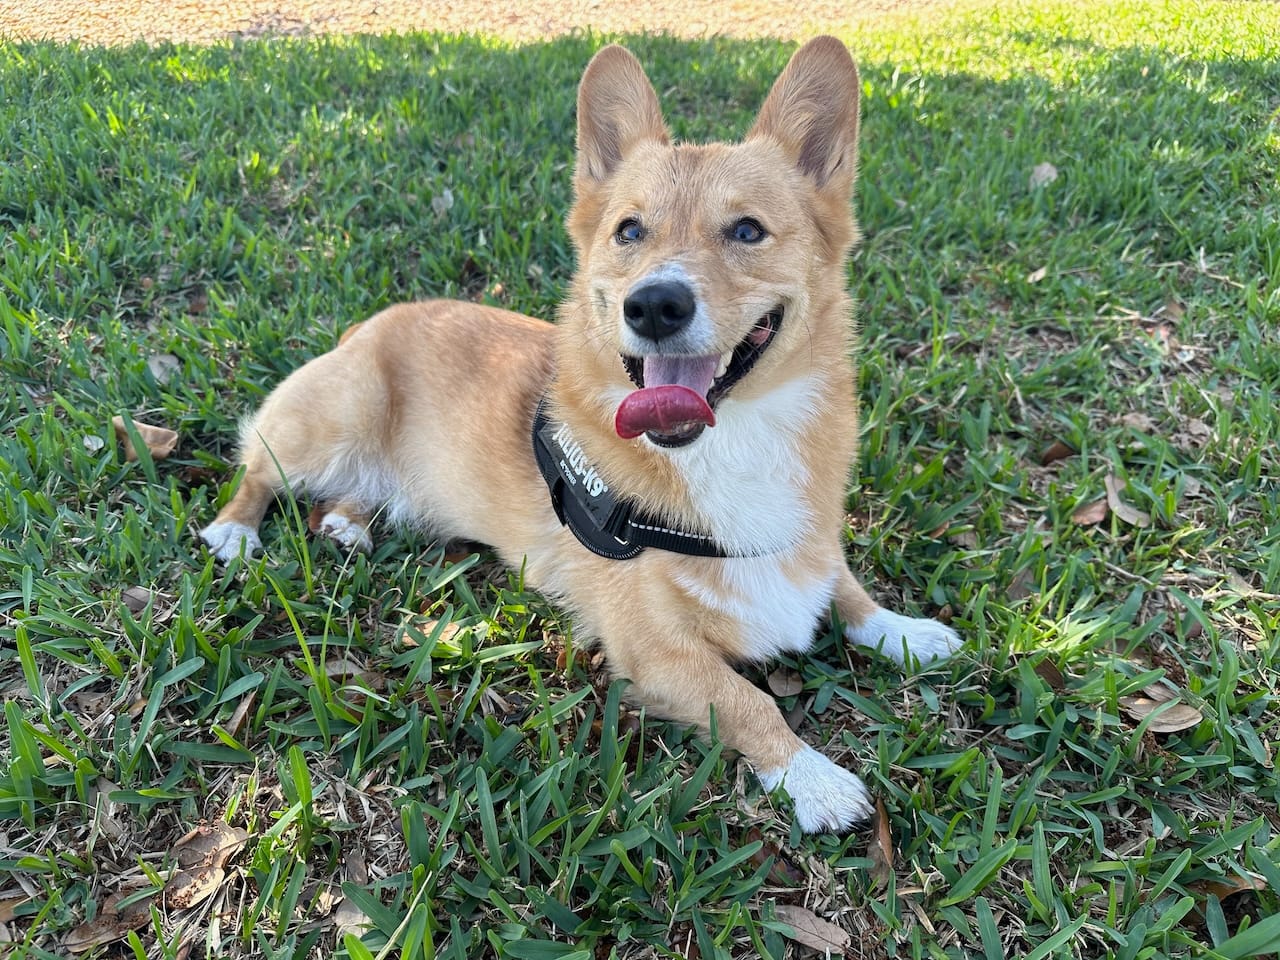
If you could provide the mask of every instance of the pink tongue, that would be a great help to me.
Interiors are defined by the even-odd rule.
[[[705,398],[714,378],[718,357],[713,355],[708,357],[646,357],[644,361],[644,387],[629,394],[618,407],[615,417],[615,430],[622,439],[632,439],[650,431],[670,433],[695,424],[715,425],[715,416]]]

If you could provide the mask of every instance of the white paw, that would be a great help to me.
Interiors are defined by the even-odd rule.
[[[842,832],[856,824],[870,818],[874,810],[872,798],[864,783],[855,775],[839,766],[812,747],[806,746],[793,756],[787,767],[758,773],[762,785],[771,792],[781,784],[792,798],[797,822],[805,833]]]
[[[339,513],[331,512],[325,514],[319,523],[318,532],[336,541],[345,548],[368,552],[372,549],[373,544],[367,527]]]
[[[963,644],[960,635],[950,627],[930,618],[911,618],[880,608],[860,625],[846,627],[845,637],[855,645],[877,649],[901,665],[906,665],[908,655],[922,665],[951,655]]]
[[[199,535],[217,559],[225,564],[242,555],[246,560],[252,558],[256,552],[263,548],[256,529],[236,522],[215,523],[200,531]]]

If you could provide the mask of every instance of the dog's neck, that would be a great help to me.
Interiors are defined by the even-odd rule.
[[[710,535],[726,556],[758,556],[783,552],[798,546],[814,531],[815,519],[811,512],[810,471],[802,439],[821,412],[822,379],[805,377],[783,383],[763,396],[747,399],[729,398],[718,412],[718,423],[688,446],[672,449],[660,447],[643,438],[625,442],[617,437],[608,418],[617,401],[609,395],[594,404],[585,403],[563,382],[552,385],[548,415],[567,424],[585,459],[616,495],[636,503],[640,510],[671,528]]]

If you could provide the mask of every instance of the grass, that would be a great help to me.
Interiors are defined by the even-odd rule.
[[[721,749],[628,709],[556,610],[491,561],[388,530],[371,556],[349,556],[306,535],[306,504],[274,513],[264,530],[269,559],[222,571],[193,536],[230,494],[235,423],[277,381],[378,307],[413,296],[469,296],[549,318],[573,266],[561,221],[568,199],[574,85],[597,37],[506,47],[476,38],[420,36],[291,40],[107,50],[43,44],[0,45],[0,691],[0,923],[9,956],[578,958],[810,956],[774,911],[801,905],[852,934],[849,957],[1222,958],[1274,955],[1280,942],[1280,820],[1277,785],[1280,588],[1280,199],[1280,11],[1270,3],[1171,3],[960,8],[924,21],[895,18],[848,39],[862,64],[865,94],[860,216],[866,235],[850,275],[862,305],[863,448],[850,498],[850,555],[887,604],[951,617],[968,640],[963,658],[909,678],[824,636],[810,656],[786,662],[803,686],[783,700],[807,739],[861,770],[883,801],[884,819],[870,835],[807,837]],[[675,131],[693,139],[739,135],[791,50],[785,43],[626,38],[650,69]],[[109,424],[117,414],[177,429],[182,444],[169,460],[124,463]],[[1128,698],[1160,681],[1196,713],[1173,731]],[[203,822],[243,830],[194,867],[178,840]],[[136,900],[115,944],[91,945],[121,891]],[[1058,176],[1032,187],[1039,164]]]

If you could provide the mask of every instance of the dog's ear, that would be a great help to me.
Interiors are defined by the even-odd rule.
[[[627,152],[637,143],[647,139],[668,144],[669,135],[662,118],[656,94],[639,61],[626,49],[616,44],[601,48],[587,66],[579,86],[577,106],[577,159],[574,182],[581,188],[607,179]]]
[[[856,173],[859,114],[860,82],[856,65],[843,43],[831,36],[820,36],[808,42],[796,52],[773,86],[747,139],[766,137],[778,142],[792,157],[798,168],[820,187],[851,191]]]

